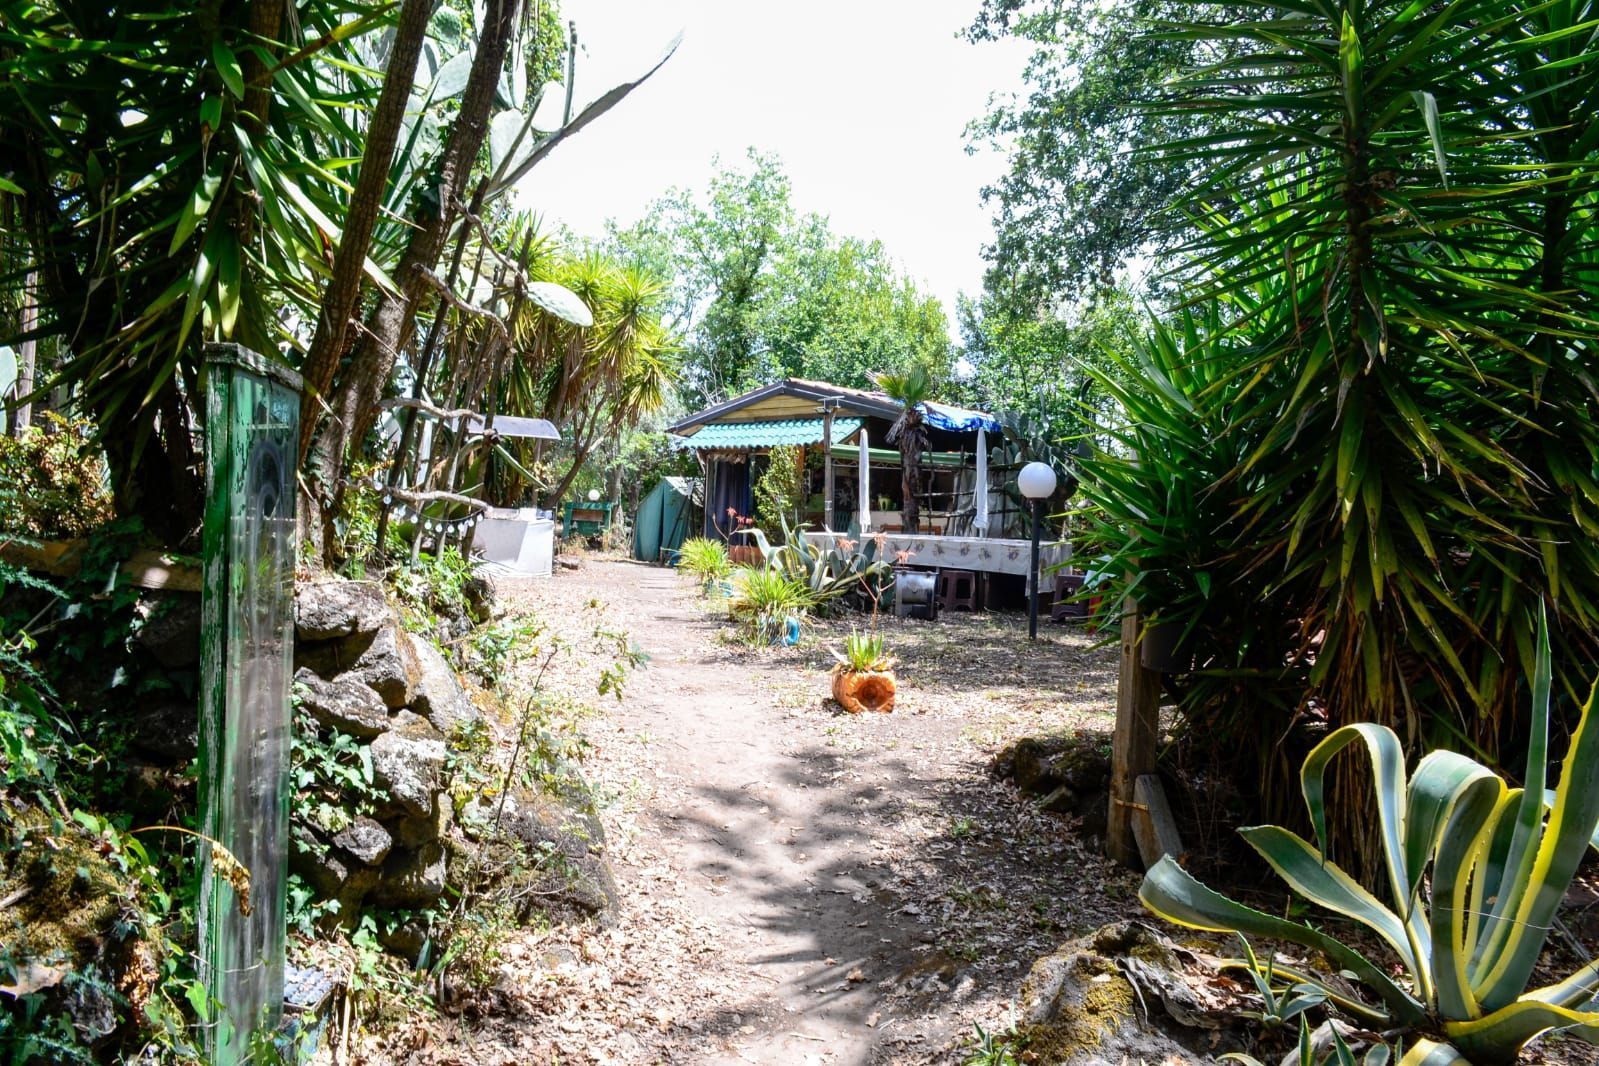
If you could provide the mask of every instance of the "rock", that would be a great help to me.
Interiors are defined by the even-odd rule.
[[[382,698],[359,678],[350,674],[339,675],[331,681],[324,680],[310,669],[300,668],[294,676],[294,696],[299,706],[303,707],[322,725],[361,739],[369,739],[388,731],[391,725],[389,710]]]
[[[1174,947],[1142,922],[1124,922],[1102,928],[1091,936],[1067,943],[1059,951],[1036,962],[1021,988],[1017,1034],[1040,1066],[1113,1066],[1125,1062],[1208,1061],[1215,1052],[1208,1017],[1191,995],[1179,1004],[1188,988],[1179,975],[1181,965]],[[1205,1024],[1205,1030],[1185,1028],[1174,1014]]]
[[[410,962],[415,962],[427,941],[429,933],[427,928],[422,922],[411,919],[395,925],[382,928],[379,933],[379,939],[386,950]]]
[[[466,602],[468,615],[477,624],[485,623],[493,616],[496,596],[496,591],[492,582],[482,574],[475,574],[464,583],[463,592]]]
[[[320,898],[339,901],[341,918],[351,920],[363,899],[379,884],[380,870],[367,866],[339,848],[318,840],[312,848],[297,846],[291,849],[290,868],[304,879]]]
[[[67,1014],[81,1039],[91,1046],[99,1043],[114,1033],[118,1027],[116,1008],[111,992],[113,984],[98,967],[91,967],[87,973],[81,973],[78,980],[68,983],[64,1006]]]
[[[185,765],[196,757],[198,750],[198,710],[195,703],[161,703],[135,712],[130,738],[132,746],[169,766]]]
[[[366,816],[359,816],[351,824],[333,837],[333,843],[367,866],[378,866],[384,861],[394,845],[394,838],[382,824]]]
[[[1073,812],[1079,800],[1077,795],[1069,786],[1063,785],[1055,789],[1038,802],[1038,809],[1045,812],[1062,814]]]
[[[539,895],[544,906],[609,920],[615,909],[617,890],[613,874],[603,852],[604,831],[594,813],[570,802],[519,787],[506,796],[496,835],[490,832],[499,804],[498,798],[470,802],[462,814],[461,829],[470,839],[510,841],[532,855],[550,857],[535,874],[540,880]]]
[[[434,816],[436,795],[440,791],[447,750],[443,738],[426,719],[407,711],[402,711],[392,719],[392,728],[373,740],[370,748],[376,782],[387,790],[399,809],[411,817]]]
[[[436,841],[414,850],[403,850],[392,853],[383,866],[381,878],[371,895],[371,900],[380,906],[395,908],[420,908],[428,906],[442,896],[445,890],[447,870],[443,846]]]
[[[377,693],[391,710],[404,707],[412,701],[419,673],[419,667],[408,636],[398,626],[388,625],[378,630],[367,647],[355,659],[349,671]]]
[[[402,814],[392,820],[390,830],[395,841],[402,847],[416,848],[430,842],[442,839],[447,833],[452,822],[450,803],[441,801],[448,798],[436,794],[431,811],[421,816]]]
[[[201,608],[199,597],[191,594],[155,595],[137,605],[136,612],[141,621],[135,640],[136,644],[151,655],[165,669],[180,669],[198,664],[200,658]]]
[[[996,776],[1013,779],[1020,790],[1033,794],[1044,795],[1064,785],[1080,794],[1105,789],[1108,785],[1110,766],[1107,737],[1089,731],[1022,738],[996,755],[991,767]]]
[[[296,636],[302,641],[323,641],[344,638],[355,634],[376,632],[389,618],[389,608],[380,585],[374,582],[334,580],[297,585],[295,599]]]
[[[418,667],[416,688],[411,703],[412,709],[429,720],[446,738],[454,735],[458,727],[481,720],[482,714],[467,695],[454,671],[434,644],[426,639],[406,634]]]

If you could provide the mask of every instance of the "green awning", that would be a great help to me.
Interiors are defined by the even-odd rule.
[[[823,435],[824,419],[809,419],[707,424],[683,442],[685,447],[696,449],[752,449],[820,443]],[[858,430],[862,424],[860,419],[834,418],[832,426],[833,444],[838,444]]]

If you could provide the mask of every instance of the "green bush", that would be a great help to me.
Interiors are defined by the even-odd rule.
[[[806,584],[776,567],[744,567],[735,571],[733,580],[734,592],[729,604],[730,615],[740,624],[748,638],[760,641],[769,641],[775,638],[789,618],[802,618],[817,604],[814,595]]]
[[[53,412],[44,412],[40,421],[19,438],[0,435],[0,522],[2,532],[47,538],[68,538],[81,536],[110,520],[114,511],[106,485],[106,469],[103,454],[92,441],[94,426],[86,420],[69,420]]]
[[[683,543],[679,550],[678,569],[693,576],[703,582],[717,581],[726,578],[732,571],[732,566],[725,546],[722,542],[706,538],[691,538]]]
[[[790,528],[799,525],[800,509],[803,502],[804,458],[803,450],[797,446],[780,446],[771,449],[768,456],[768,466],[754,484],[755,516],[758,524],[765,530],[783,529],[786,540],[791,542],[793,538]]]

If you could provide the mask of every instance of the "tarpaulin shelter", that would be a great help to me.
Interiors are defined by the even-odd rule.
[[[699,534],[702,521],[701,483],[699,479],[671,476],[662,478],[640,502],[634,524],[632,554],[634,559],[649,562],[662,561],[665,552],[676,551],[687,537]]]

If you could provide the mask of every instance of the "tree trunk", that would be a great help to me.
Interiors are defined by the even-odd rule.
[[[18,369],[16,392],[19,402],[16,408],[12,426],[12,434],[19,438],[26,434],[32,423],[32,403],[28,398],[34,389],[37,342],[31,335],[37,326],[38,311],[37,294],[38,280],[36,271],[30,269],[25,276],[23,288],[20,326],[23,338],[17,347]]]
[[[331,279],[323,297],[316,332],[304,362],[303,375],[305,386],[301,407],[299,459],[303,463],[322,413],[321,398],[331,386],[350,331],[350,318],[356,312],[362,284],[363,269],[388,182],[390,170],[432,8],[432,0],[404,0],[378,104],[367,129],[367,140],[357,181],[344,224]]]
[[[447,232],[486,133],[488,117],[509,44],[517,28],[519,0],[498,0],[487,12],[466,88],[433,182],[434,195],[420,198],[413,221],[415,225],[395,277],[400,291],[381,294],[356,345],[349,368],[328,399],[331,412],[312,449],[311,464],[322,483],[323,497],[315,502],[324,508],[323,522],[330,522],[342,498],[341,479],[349,459],[375,424],[383,392],[398,355],[411,339],[418,307],[430,288],[421,273],[437,265]]]

